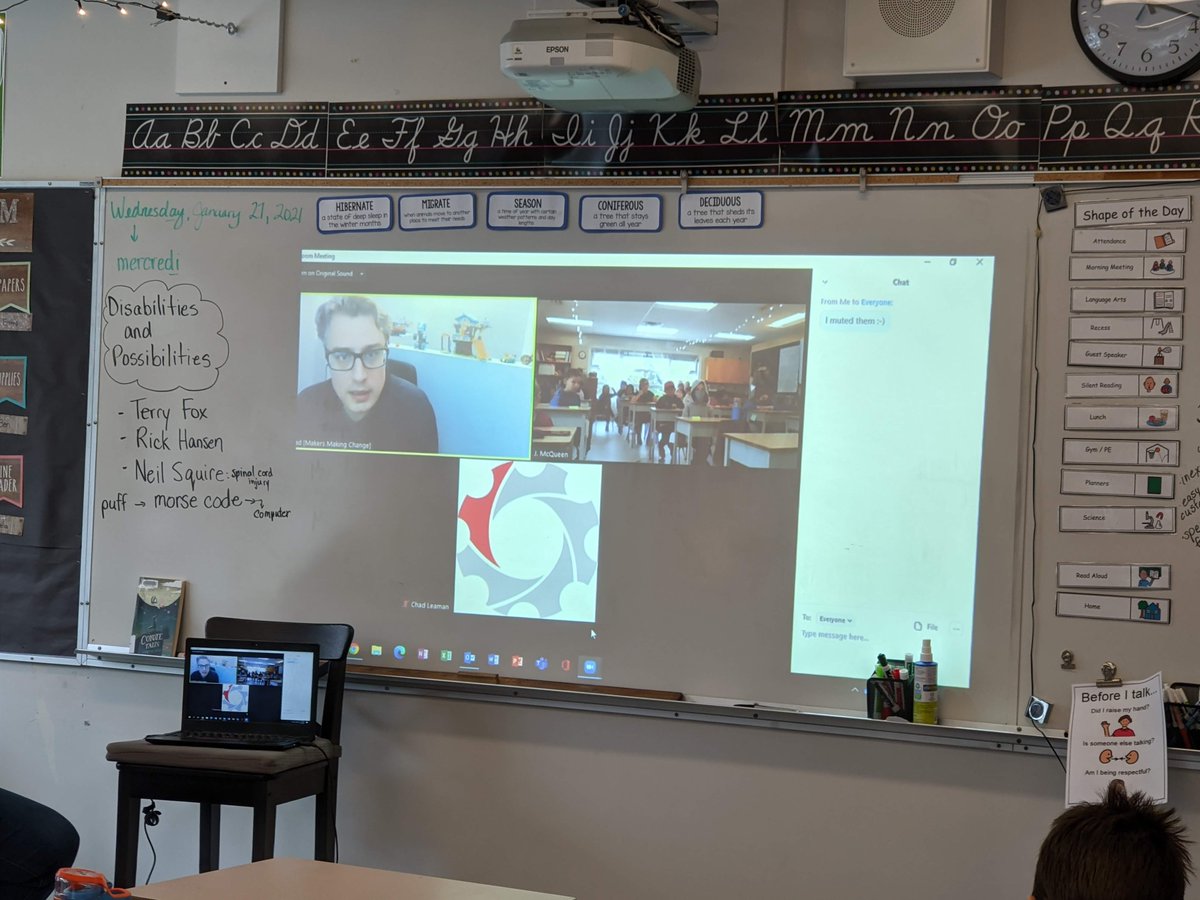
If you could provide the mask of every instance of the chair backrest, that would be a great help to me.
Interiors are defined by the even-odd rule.
[[[418,383],[416,367],[410,362],[394,359],[388,359],[387,364],[387,370],[389,374],[394,375],[416,386]]]
[[[214,617],[207,620],[205,627],[205,637],[209,639],[236,639],[319,644],[322,664],[322,673],[327,675],[325,686],[325,696],[320,719],[320,735],[335,744],[339,742],[348,651],[355,631],[350,624],[312,623],[242,619],[225,617]]]

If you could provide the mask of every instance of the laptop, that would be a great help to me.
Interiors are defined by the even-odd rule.
[[[317,684],[320,664],[317,644],[189,638],[186,643],[180,731],[145,736],[149,743],[265,750],[283,750],[312,742],[318,732],[316,717]]]

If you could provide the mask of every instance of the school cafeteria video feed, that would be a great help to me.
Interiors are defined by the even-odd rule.
[[[299,345],[295,428],[296,448],[303,450],[387,454],[413,454],[499,458],[529,458],[535,301],[525,297],[435,296],[365,292],[304,292],[299,299]]]
[[[802,405],[803,363],[808,304],[806,295],[791,303],[780,300],[728,302],[694,300],[613,301],[539,298],[536,368],[536,401],[530,454],[534,461],[728,466],[748,473],[761,468],[797,468]]]

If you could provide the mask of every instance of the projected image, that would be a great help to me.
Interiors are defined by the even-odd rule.
[[[248,712],[249,687],[238,684],[223,685],[221,700],[221,713],[237,713],[244,714]]]
[[[220,683],[232,683],[235,679],[237,658],[232,656],[225,656],[197,654],[192,659],[192,668],[189,674],[189,680],[195,682]]]
[[[307,450],[458,455],[528,458],[535,302],[529,298],[303,293],[300,299],[298,389],[296,404],[296,447]]]
[[[463,460],[459,461],[458,522],[453,608],[455,613],[578,622],[595,622],[596,607],[602,467],[590,466]]]
[[[279,657],[261,657],[239,656],[237,670],[237,684],[278,687],[282,686],[283,672],[283,660]]]
[[[941,685],[970,686],[976,605],[995,588],[977,581],[978,542],[1003,540],[993,489],[983,476],[985,420],[988,382],[991,327],[1012,324],[993,310],[994,256],[935,256],[322,250],[302,254],[298,393],[321,391],[333,421],[375,398],[370,386],[333,384],[337,371],[364,379],[371,367],[406,361],[437,426],[437,453],[461,459],[420,472],[409,456],[386,460],[379,474],[400,483],[427,477],[431,542],[397,552],[398,564],[434,574],[405,586],[395,604],[371,606],[358,633],[364,656],[389,665],[576,680],[602,659],[606,682],[634,684],[662,678],[656,648],[702,683],[712,658],[730,648],[762,647],[762,658],[746,665],[747,699],[784,700],[808,675],[861,681],[880,652],[902,657],[931,636]],[[370,300],[363,334],[318,338],[317,311],[339,295]],[[321,435],[315,425],[296,431],[298,447],[340,440],[377,453],[401,439]],[[676,624],[699,616],[707,643],[675,652]],[[410,294],[389,293],[387,285],[409,285]]]
[[[803,390],[803,351],[807,325],[807,303],[728,303],[677,301],[540,300],[537,307],[536,394],[531,446],[533,460],[709,465],[757,468],[795,468],[798,462]]]
[[[907,651],[932,637],[941,685],[969,686],[987,372],[992,308],[993,259],[981,257],[961,266],[958,259],[893,257],[862,261],[834,259],[822,265],[821,279],[852,286],[852,290],[827,290],[814,297],[809,335],[797,533],[791,672],[861,678],[866,648]]]
[[[303,663],[288,663],[284,654],[261,653],[222,653],[207,649],[191,655],[189,679],[193,682],[206,682],[192,686],[188,699],[190,716],[241,722],[282,716],[290,720],[307,720],[310,703],[306,687],[311,681],[305,677],[312,670]],[[285,685],[285,665],[293,666],[288,671],[293,674]]]

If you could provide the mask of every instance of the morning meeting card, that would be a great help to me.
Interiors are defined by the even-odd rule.
[[[1094,802],[1114,777],[1124,780],[1128,792],[1141,791],[1157,803],[1167,801],[1167,755],[1161,671],[1150,678],[1102,687],[1094,683],[1073,685],[1068,738],[1066,800],[1068,806],[1085,802]]]

